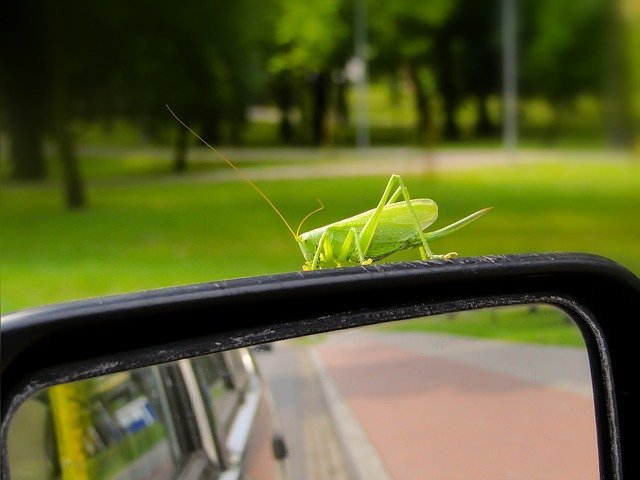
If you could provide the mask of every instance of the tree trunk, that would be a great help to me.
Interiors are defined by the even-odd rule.
[[[290,112],[295,102],[295,98],[291,75],[287,72],[283,72],[278,75],[274,82],[273,87],[274,97],[280,113],[279,136],[281,142],[285,144],[289,144],[293,142],[294,132],[290,116]]]
[[[457,102],[455,97],[450,88],[445,88],[443,92],[443,103],[445,118],[444,130],[443,133],[445,138],[449,140],[456,140],[459,138],[460,134],[458,126],[456,122],[455,115],[457,107]]]
[[[200,116],[202,127],[201,135],[204,140],[214,146],[220,142],[220,118],[218,111],[213,107],[209,107],[206,111],[202,112]]]
[[[318,73],[312,82],[313,102],[311,131],[313,144],[320,145],[326,140],[326,116],[328,108],[328,91],[330,78],[328,74],[324,73]]]
[[[68,122],[62,120],[56,128],[55,139],[62,166],[62,170],[64,181],[66,204],[69,209],[77,209],[85,207],[87,203],[84,185],[80,173],[71,133],[68,126]]]
[[[47,172],[44,151],[44,137],[47,127],[50,102],[50,86],[48,82],[50,78],[50,55],[44,46],[46,35],[46,26],[43,15],[33,15],[31,10],[35,8],[33,2],[24,0],[17,2],[6,2],[3,11],[5,19],[14,19],[14,21],[4,21],[2,35],[4,48],[0,57],[0,82],[3,112],[6,116],[6,127],[10,138],[9,159],[12,178],[19,181],[36,181],[46,178]]]
[[[433,110],[431,104],[431,99],[424,86],[419,74],[419,67],[413,64],[408,67],[410,79],[413,85],[415,94],[414,98],[417,115],[416,124],[416,132],[417,138],[420,143],[425,143],[431,145],[435,140],[435,125],[433,117]]]
[[[53,88],[53,100],[52,104],[54,141],[55,141],[62,168],[66,204],[69,209],[77,209],[85,207],[87,203],[84,186],[80,173],[71,130],[69,124],[70,115],[68,108],[70,101],[68,94],[68,87],[65,76],[61,70],[54,75]]]
[[[454,60],[451,44],[452,40],[450,35],[444,35],[437,50],[438,52],[439,74],[439,86],[443,99],[443,104],[445,119],[444,130],[443,135],[450,140],[455,140],[459,138],[459,129],[455,117],[458,102],[455,70],[454,65]]]
[[[38,181],[47,178],[47,170],[45,161],[43,141],[44,137],[44,130],[38,126],[36,119],[27,114],[20,114],[20,112],[12,112],[14,113],[8,123],[9,135],[11,139],[9,158],[11,166],[11,177],[16,180],[21,181]]]
[[[608,49],[606,75],[607,99],[606,97],[607,129],[609,142],[612,146],[621,148],[630,147],[633,143],[633,124],[631,107],[632,103],[631,80],[632,75],[627,45],[629,35],[626,23],[622,16],[620,0],[610,0],[607,9],[608,33],[607,37]]]
[[[69,125],[70,114],[68,108],[70,101],[68,94],[66,79],[61,70],[54,75],[52,111],[54,140],[57,148],[62,168],[66,204],[69,209],[77,209],[85,207],[87,203],[84,186],[80,173],[72,135]]]
[[[292,124],[290,119],[290,115],[288,110],[284,110],[280,107],[280,114],[279,133],[280,141],[285,144],[290,144],[293,140],[293,129]]]
[[[63,10],[54,6],[50,8],[51,16],[51,26],[52,30],[51,51],[53,61],[52,90],[52,112],[54,139],[56,143],[62,167],[65,194],[67,207],[71,209],[77,209],[85,207],[87,203],[84,185],[81,177],[74,146],[73,137],[69,124],[71,117],[70,107],[72,100],[70,93],[69,79],[70,69],[68,59],[65,55],[65,33],[63,29]]]
[[[173,169],[174,173],[181,174],[187,171],[188,134],[188,130],[181,125],[178,125],[177,135],[176,142],[176,146]]]

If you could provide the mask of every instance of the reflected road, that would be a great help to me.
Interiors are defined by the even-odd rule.
[[[587,355],[584,349],[512,344],[442,335],[374,332],[362,329],[322,335],[316,343],[278,342],[271,352],[258,354],[257,358],[272,389],[290,448],[293,479],[352,478],[371,478],[365,465],[382,465],[380,478],[414,479],[433,478],[515,479],[520,478],[590,479],[598,477],[594,411]],[[359,425],[363,439],[353,434],[352,423]],[[378,457],[371,462],[367,451]]]

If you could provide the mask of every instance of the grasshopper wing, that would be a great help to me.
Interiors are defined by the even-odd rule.
[[[415,233],[415,224],[406,202],[402,201],[384,206],[376,232],[376,236],[381,225],[397,228],[399,232],[406,230],[412,237]],[[430,199],[412,199],[411,204],[419,224],[422,231],[436,221],[438,214],[438,208],[436,203]],[[354,227],[359,233],[376,209],[372,209],[356,215],[336,222],[330,226],[349,228]]]
[[[378,260],[409,246],[409,241],[417,235],[415,221],[406,202],[402,201],[386,205],[383,209],[366,256],[374,260]],[[336,247],[342,243],[351,226],[359,233],[375,210],[373,209],[337,222],[332,225],[339,228],[334,229],[334,240]],[[437,204],[431,199],[415,199],[411,201],[411,205],[416,215],[421,230],[424,230],[437,220],[438,212]]]

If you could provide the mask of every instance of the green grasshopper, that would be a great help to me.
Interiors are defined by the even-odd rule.
[[[435,259],[448,259],[458,255],[455,251],[441,255],[434,254],[429,247],[429,242],[445,236],[480,218],[490,211],[491,207],[480,210],[441,229],[429,232],[424,231],[438,218],[438,206],[432,199],[410,199],[408,191],[401,177],[396,174],[392,174],[377,207],[357,215],[299,234],[300,227],[310,216],[323,208],[323,205],[309,214],[303,219],[295,232],[278,209],[260,188],[232,163],[229,159],[208,143],[179,118],[167,105],[172,115],[199,140],[219,156],[245,180],[265,199],[284,223],[298,244],[305,260],[302,270],[314,270],[332,266],[367,265],[385,258],[398,251],[418,248],[422,260]],[[397,201],[401,195],[403,200]]]

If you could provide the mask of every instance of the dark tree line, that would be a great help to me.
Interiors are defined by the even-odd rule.
[[[244,113],[261,81],[258,77],[261,52],[255,48],[265,27],[262,23],[261,3],[242,0],[224,3],[189,0],[178,4],[165,0],[107,1],[85,2],[78,0],[22,0],[8,2],[3,10],[1,83],[2,125],[10,137],[11,145],[10,157],[13,177],[19,180],[37,180],[47,176],[44,152],[45,139],[49,138],[55,146],[67,187],[67,202],[70,207],[81,207],[86,201],[76,157],[72,121],[78,119],[107,121],[116,118],[130,118],[143,124],[146,132],[152,137],[171,120],[164,105],[169,104],[187,120],[197,126],[208,141],[218,142],[222,127],[228,128],[232,139],[237,140],[245,118]],[[187,144],[184,130],[177,128],[175,170],[184,170]]]
[[[64,175],[69,207],[82,206],[86,200],[76,157],[73,122],[127,118],[139,123],[150,138],[166,134],[166,128],[175,128],[175,172],[186,170],[188,137],[164,108],[167,103],[210,143],[240,143],[249,105],[272,103],[280,110],[279,142],[321,144],[329,141],[329,113],[345,126],[349,118],[345,67],[354,53],[354,17],[359,0],[300,2],[296,0],[186,0],[178,3],[165,0],[95,0],[10,0],[3,5],[0,77],[0,120],[11,141],[10,157],[14,179],[33,180],[46,178],[45,139],[53,144]],[[489,136],[499,133],[499,122],[488,114],[488,98],[501,93],[501,1],[432,0],[423,4],[414,0],[397,0],[389,2],[368,2],[368,62],[370,78],[397,81],[401,77],[410,81],[416,113],[416,136],[426,144],[439,136],[455,140],[461,133],[455,116],[461,102],[472,99],[477,107],[476,135]],[[618,144],[631,140],[631,114],[628,109],[629,67],[625,62],[625,39],[616,0],[519,0],[520,90],[523,96],[541,96],[559,108],[580,93],[606,94]],[[442,105],[443,125],[436,125],[435,103]],[[300,113],[300,121],[294,121],[293,111]]]

